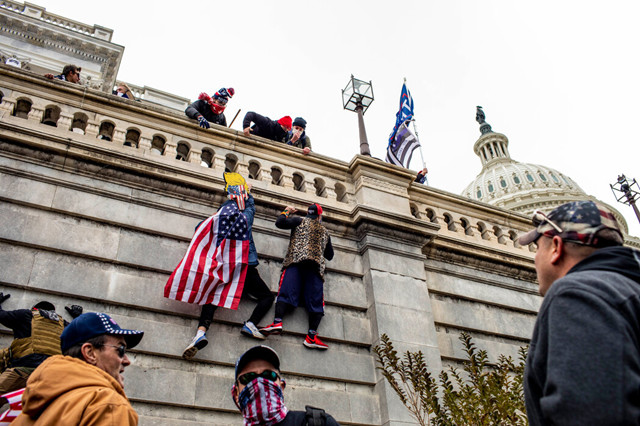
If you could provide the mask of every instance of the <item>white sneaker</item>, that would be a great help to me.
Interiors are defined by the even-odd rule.
[[[258,339],[263,340],[266,338],[258,329],[252,322],[248,321],[247,320],[241,330],[241,334]]]
[[[183,352],[182,357],[187,360],[192,359],[200,349],[202,349],[207,346],[208,340],[205,334],[200,337],[196,336]]]

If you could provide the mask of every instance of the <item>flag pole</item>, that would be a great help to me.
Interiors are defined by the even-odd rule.
[[[411,121],[412,121],[414,132],[418,141],[420,141],[418,132],[415,120],[415,114],[414,116]],[[426,162],[425,162],[422,148],[422,144],[420,142],[419,149],[419,150],[421,157],[423,169],[426,168]],[[425,181],[428,185],[428,182],[425,173]],[[404,77],[404,85],[406,85],[406,77]]]

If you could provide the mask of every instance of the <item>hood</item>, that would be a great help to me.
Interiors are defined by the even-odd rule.
[[[85,387],[105,387],[112,388],[126,399],[124,391],[118,382],[104,371],[81,360],[67,356],[57,355],[48,358],[33,372],[28,381],[28,385],[23,395],[23,412],[33,418],[37,418],[55,399],[67,392]]]
[[[640,284],[640,251],[627,247],[609,247],[596,250],[595,252],[575,265],[568,273],[593,270],[602,271],[612,271],[623,275]]]

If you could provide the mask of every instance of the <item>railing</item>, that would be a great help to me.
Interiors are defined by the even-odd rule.
[[[202,130],[180,113],[170,114],[164,117],[170,124],[159,126],[161,117],[149,117],[149,110],[138,103],[95,92],[94,96],[100,96],[102,105],[109,104],[110,108],[102,108],[98,103],[80,102],[72,96],[47,96],[35,86],[17,86],[3,98],[0,107],[0,121],[19,123],[16,117],[25,119],[30,125],[85,143],[111,148],[116,152],[149,161],[157,158],[158,165],[187,168],[220,177],[224,171],[235,171],[249,178],[249,182],[292,199],[298,199],[298,204],[319,202],[348,217],[356,206],[356,187],[362,185],[386,191],[371,178],[363,176],[357,185],[349,172],[349,164],[319,156],[292,156],[291,152],[301,151],[296,148],[254,137],[246,138],[240,133],[217,125],[208,131]],[[521,215],[467,200],[461,197],[413,183],[408,189],[408,206],[396,205],[389,207],[397,210],[398,221],[407,210],[418,220],[439,225],[438,237],[464,242],[495,252],[509,253],[524,261],[533,257],[534,246],[522,247],[517,244],[517,236],[529,227]],[[323,169],[317,165],[318,158],[324,158]],[[64,87],[67,83],[53,82]]]

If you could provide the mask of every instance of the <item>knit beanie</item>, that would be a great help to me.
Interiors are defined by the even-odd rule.
[[[222,88],[214,94],[214,98],[223,98],[228,100],[228,98],[232,98],[236,91],[232,88]]]
[[[292,126],[292,120],[290,116],[285,116],[281,118],[276,122],[283,126],[288,130],[291,130]]]
[[[294,126],[298,126],[304,129],[306,129],[306,126],[307,122],[301,117],[296,117],[292,125]]]

